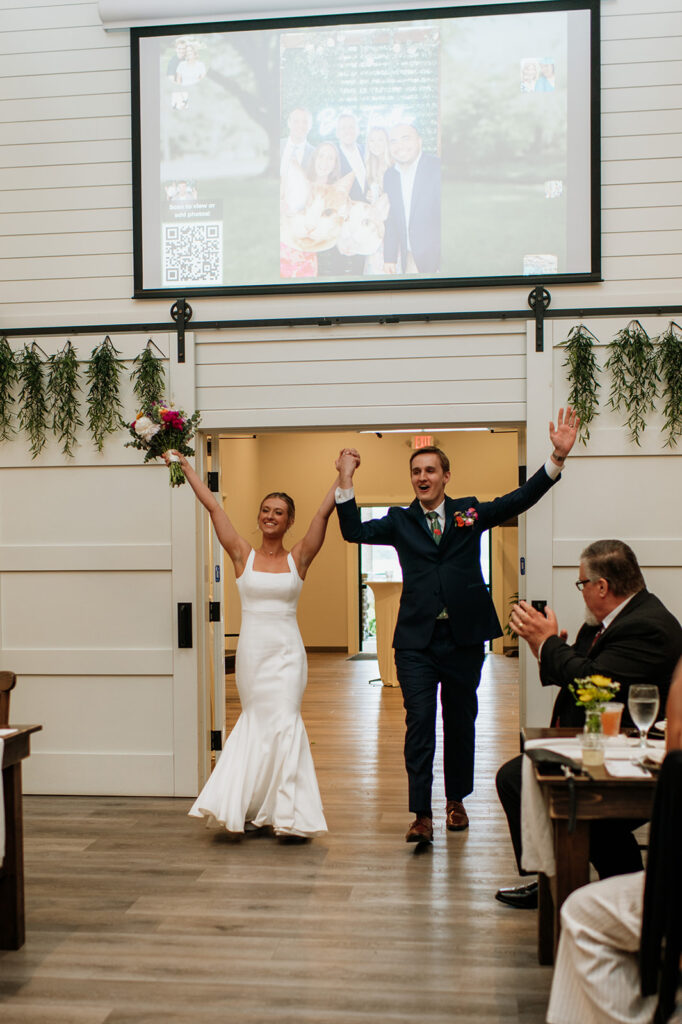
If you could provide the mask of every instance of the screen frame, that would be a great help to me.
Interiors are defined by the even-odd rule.
[[[184,23],[130,29],[131,85],[133,270],[133,299],[172,299],[180,296],[213,297],[248,295],[304,294],[367,291],[416,291],[598,283],[603,281],[601,269],[601,104],[600,17],[599,0],[529,0],[519,3],[483,4],[474,6],[366,11],[355,13]],[[201,33],[226,33],[234,31],[255,31],[399,21],[493,16],[505,14],[547,12],[586,10],[590,18],[590,134],[590,252],[591,268],[588,272],[541,275],[519,275],[405,279],[394,275],[381,280],[326,281],[295,279],[290,283],[173,288],[145,287],[143,277],[142,158],[141,136],[140,43],[141,38],[192,32]]]

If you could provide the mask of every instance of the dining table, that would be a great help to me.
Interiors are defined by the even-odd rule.
[[[17,950],[24,944],[25,935],[22,774],[22,761],[30,755],[30,736],[42,729],[42,725],[17,725],[0,729],[0,737],[2,776],[2,793],[0,797],[0,949]]]
[[[656,781],[655,764],[664,754],[664,741],[651,741],[648,750],[650,767],[643,766],[636,740],[622,734],[605,741],[603,764],[585,766],[590,775],[564,772],[524,757],[522,768],[522,864],[525,871],[537,871],[539,884],[538,925],[538,959],[541,964],[553,964],[560,931],[560,908],[571,892],[590,881],[589,846],[590,823],[595,820],[614,819],[640,819],[644,821],[650,819]],[[524,751],[540,746],[581,762],[580,730],[573,728],[526,728],[521,732]]]

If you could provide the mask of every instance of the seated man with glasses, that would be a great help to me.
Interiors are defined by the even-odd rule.
[[[542,686],[559,686],[550,725],[580,727],[584,724],[584,711],[576,706],[568,685],[578,679],[598,673],[622,684],[617,698],[624,703],[624,725],[633,725],[626,709],[629,686],[636,684],[654,684],[659,688],[661,703],[664,707],[673,670],[682,653],[682,626],[655,595],[648,592],[634,551],[622,541],[609,539],[593,542],[582,553],[576,586],[585,600],[585,620],[573,645],[567,643],[565,633],[560,633],[555,613],[548,607],[543,614],[524,601],[514,605],[509,622],[516,633],[525,640],[538,660]],[[590,859],[600,878],[642,870],[641,854],[631,831],[643,822],[612,820],[594,822],[590,830]],[[498,794],[506,814],[520,874],[528,874],[521,869],[521,755],[501,766],[496,779]],[[527,885],[499,890],[495,898],[509,905],[525,908],[537,907],[537,881]]]

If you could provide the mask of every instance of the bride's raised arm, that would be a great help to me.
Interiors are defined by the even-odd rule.
[[[215,528],[218,539],[232,561],[238,576],[243,568],[251,548],[248,542],[238,534],[235,528],[215,495],[198,476],[185,457],[176,452],[166,452],[162,455],[167,464],[170,462],[170,456],[175,455],[179,461],[187,481],[198,499],[207,510]]]
[[[301,578],[305,578],[307,570],[322,546],[326,533],[329,518],[335,507],[335,492],[338,485],[338,476],[325,496],[319,508],[313,518],[304,537],[294,545],[291,552]]]

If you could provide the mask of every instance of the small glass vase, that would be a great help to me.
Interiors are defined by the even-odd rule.
[[[585,766],[596,766],[604,764],[604,737],[601,713],[602,705],[586,709],[583,733],[581,737],[582,761]]]

